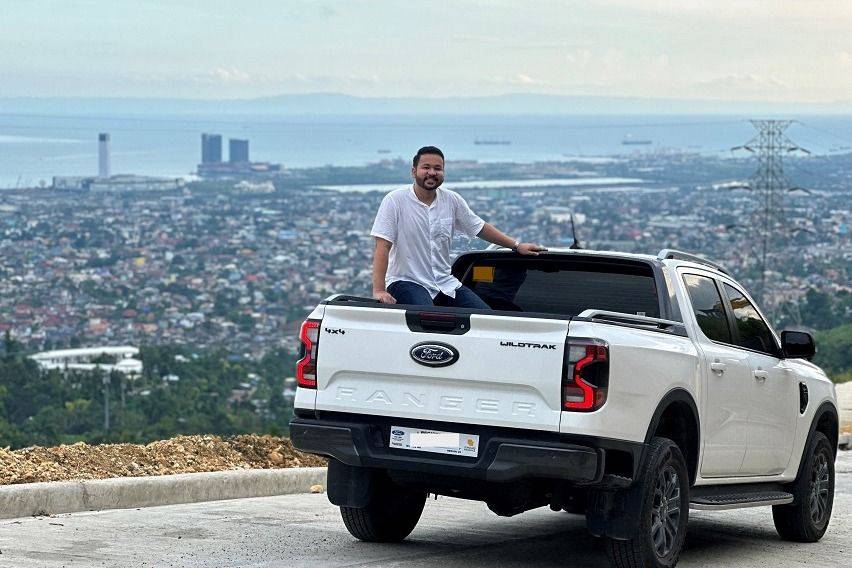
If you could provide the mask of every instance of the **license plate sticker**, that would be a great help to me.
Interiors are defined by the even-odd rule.
[[[396,426],[392,426],[390,430],[390,447],[402,449],[422,451],[443,454],[458,455],[470,457],[478,457],[479,436],[475,435],[419,429]]]

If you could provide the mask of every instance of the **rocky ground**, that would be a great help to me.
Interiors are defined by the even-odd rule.
[[[83,442],[49,448],[29,447],[11,451],[7,448],[0,448],[0,485],[52,481],[159,475],[244,469],[262,469],[325,466],[325,460],[296,451],[288,439],[266,435],[242,435],[223,438],[211,435],[178,436],[177,437],[144,445],[128,444],[89,445]]]

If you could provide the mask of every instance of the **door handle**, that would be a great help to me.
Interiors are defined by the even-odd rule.
[[[767,371],[760,369],[756,369],[753,373],[754,378],[759,382],[763,382],[767,379],[768,375]]]
[[[711,371],[716,372],[716,373],[723,374],[725,370],[726,366],[725,364],[719,361],[715,361],[710,364]]]

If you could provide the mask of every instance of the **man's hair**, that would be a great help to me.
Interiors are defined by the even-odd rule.
[[[419,163],[420,157],[424,155],[438,155],[444,160],[444,155],[442,151],[438,148],[434,146],[424,146],[418,150],[413,159],[413,167],[416,168]]]

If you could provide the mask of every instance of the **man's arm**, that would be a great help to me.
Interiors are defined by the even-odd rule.
[[[546,248],[536,244],[528,243],[522,243],[504,234],[491,224],[486,222],[483,227],[477,235],[480,238],[494,244],[515,250],[520,254],[525,255],[538,255],[539,252],[547,251]]]
[[[390,248],[394,245],[389,241],[379,237],[375,237],[376,244],[375,248],[373,264],[373,298],[378,299],[381,303],[395,304],[396,300],[386,290],[385,281],[388,265]]]

